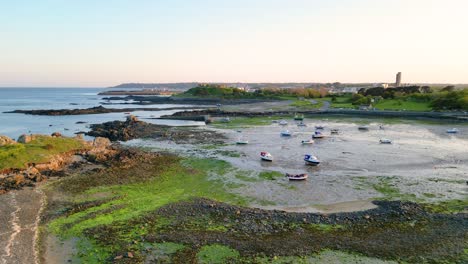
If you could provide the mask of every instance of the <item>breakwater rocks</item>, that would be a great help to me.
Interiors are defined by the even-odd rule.
[[[153,243],[170,242],[187,245],[186,249],[178,252],[172,259],[195,260],[197,251],[204,245],[219,244],[228,246],[238,251],[244,257],[266,256],[271,258],[275,256],[305,256],[327,249],[359,253],[368,256],[384,259],[418,263],[457,263],[464,258],[464,246],[468,221],[467,214],[446,215],[429,213],[421,206],[415,203],[396,201],[376,201],[377,208],[361,212],[329,214],[299,213],[291,213],[280,211],[272,211],[235,206],[206,199],[194,199],[194,200],[170,204],[144,216],[121,225],[115,225],[111,227],[101,226],[85,231],[100,243],[112,245],[116,242],[112,238],[124,233],[126,229],[142,225],[147,230],[156,230],[142,236],[141,241]],[[158,258],[150,250],[142,253],[142,258],[151,259]],[[172,219],[163,225],[157,223],[159,219]],[[122,255],[123,251],[116,254]]]
[[[70,115],[82,115],[95,114],[116,113],[121,113],[137,111],[159,111],[174,110],[178,110],[193,109],[193,107],[181,107],[159,108],[123,108],[119,109],[111,108],[106,108],[102,106],[95,107],[83,109],[63,109],[51,110],[53,109],[47,110],[16,110],[4,113],[17,113],[33,115],[59,116]],[[205,108],[207,107],[200,106],[199,108]]]
[[[109,139],[112,141],[126,141],[138,138],[147,138],[171,140],[177,143],[190,143],[194,144],[201,143],[222,143],[225,138],[222,134],[213,131],[197,129],[198,128],[178,127],[172,127],[152,124],[140,121],[134,116],[128,116],[126,121],[114,121],[101,124],[94,124],[90,126],[91,130],[86,135],[97,137],[104,137]]]

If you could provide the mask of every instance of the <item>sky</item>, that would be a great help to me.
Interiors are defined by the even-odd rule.
[[[0,0],[0,87],[104,87],[126,82],[369,82],[394,82],[396,72],[403,72],[403,83],[468,83],[468,0],[165,0]]]

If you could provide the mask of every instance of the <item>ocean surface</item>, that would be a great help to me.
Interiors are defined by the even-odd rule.
[[[15,139],[22,134],[50,134],[54,132],[59,132],[67,136],[74,136],[76,132],[89,130],[89,125],[94,124],[117,120],[125,120],[127,114],[123,113],[115,113],[84,115],[62,116],[45,116],[5,113],[4,112],[16,110],[49,109],[66,109],[87,108],[99,106],[105,103],[104,107],[109,108],[143,108],[147,107],[154,108],[167,108],[181,106],[172,104],[154,105],[118,104],[125,101],[113,101],[109,104],[98,93],[109,89],[99,88],[0,88],[0,135],[5,135]],[[161,120],[149,119],[166,115],[171,114],[179,110],[165,110],[161,111],[136,111],[131,113],[146,122],[158,124],[181,125],[200,125],[200,122],[168,120]],[[86,122],[85,124],[75,124],[79,121]]]

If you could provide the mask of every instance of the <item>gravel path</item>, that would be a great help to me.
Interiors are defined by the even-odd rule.
[[[37,189],[28,188],[18,191],[13,191],[4,195],[0,195],[0,264],[21,263],[39,263],[38,259],[35,244],[37,233],[37,228],[39,221],[39,216],[43,203],[43,194]]]

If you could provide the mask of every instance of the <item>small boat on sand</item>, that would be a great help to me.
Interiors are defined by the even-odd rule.
[[[315,131],[315,132],[312,136],[313,139],[318,139],[326,137],[319,131]]]
[[[294,120],[299,121],[305,120],[304,119],[304,115],[300,115],[296,114],[294,117]]]
[[[392,144],[392,140],[384,138],[379,140],[380,144]]]
[[[339,130],[337,129],[331,129],[330,132],[332,134],[339,134]]]
[[[301,122],[296,125],[299,127],[307,127],[307,125],[301,121]]]
[[[320,164],[320,162],[316,156],[310,154],[306,154],[304,157],[304,160],[308,166],[309,165],[316,166]]]
[[[225,117],[220,120],[220,121],[224,123],[229,123],[231,121],[229,117]]]
[[[273,156],[268,152],[263,151],[263,152],[260,153],[260,156],[263,161],[267,161],[272,162],[273,160]]]
[[[288,122],[284,120],[282,120],[278,123],[283,126],[289,125],[288,124]]]
[[[286,177],[290,180],[292,181],[296,180],[297,181],[306,180],[308,178],[308,174],[292,174],[286,173]]]
[[[286,131],[283,131],[279,134],[283,137],[288,137],[292,136],[292,133],[288,130],[284,130]]]
[[[302,140],[301,142],[303,145],[312,144],[314,143],[314,140],[310,139],[308,140]]]
[[[249,141],[241,138],[239,138],[236,142],[237,145],[245,145],[249,143]]]
[[[360,125],[359,127],[358,125],[358,130],[365,131],[369,130],[369,126],[365,125]]]
[[[445,132],[451,134],[455,134],[459,132],[457,128],[451,128],[453,129],[449,129]]]
[[[323,130],[324,128],[324,126],[322,125],[317,125],[314,127],[318,130]]]

